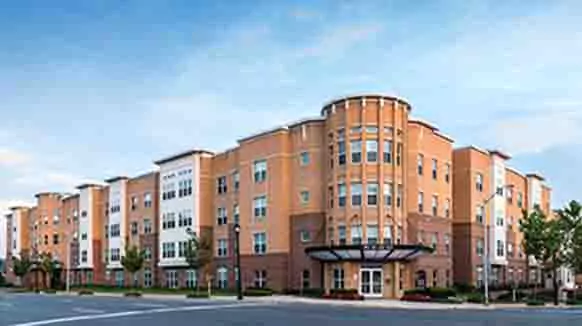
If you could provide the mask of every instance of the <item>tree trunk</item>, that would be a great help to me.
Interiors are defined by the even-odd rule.
[[[537,288],[538,284],[537,275],[537,266],[535,269],[536,273],[536,277],[534,281],[533,295],[533,299],[536,300],[537,298]],[[530,271],[527,272],[530,273]]]
[[[559,287],[557,279],[557,272],[556,259],[555,254],[552,259],[553,261],[553,267],[552,265],[553,273],[552,277],[554,296],[554,305],[557,306],[559,305]]]

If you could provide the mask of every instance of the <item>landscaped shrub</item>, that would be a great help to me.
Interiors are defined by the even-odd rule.
[[[322,296],[325,298],[341,300],[364,300],[364,296],[360,295],[357,289],[335,289],[331,290],[329,295]]]
[[[206,292],[198,292],[200,293],[193,292],[195,293],[190,293],[186,295],[186,298],[192,299],[203,298],[208,299],[209,297],[208,293]]]
[[[95,293],[91,290],[87,289],[82,289],[77,292],[79,296],[80,295],[92,295]]]
[[[470,284],[462,283],[458,283],[453,286],[457,293],[472,293],[476,291],[477,289],[476,287]]]
[[[484,295],[480,293],[472,293],[467,296],[467,302],[472,303],[484,303]]]
[[[582,306],[582,299],[578,299],[576,300],[572,299],[568,299],[566,303],[568,304],[566,305],[577,306]]]
[[[47,294],[56,294],[56,290],[52,289],[46,289],[42,291],[42,293]]]
[[[454,289],[446,288],[416,288],[418,289],[413,289],[405,291],[405,295],[419,295],[418,298],[422,295],[427,296],[432,299],[447,299],[452,297],[456,297],[458,295]],[[410,297],[413,298],[415,297]]]
[[[545,306],[545,301],[538,299],[530,299],[526,301],[527,306]]]
[[[415,293],[409,292],[411,293],[406,293],[401,297],[401,301],[421,302],[429,302],[431,301],[431,297],[427,294],[423,293]]]
[[[244,296],[254,297],[263,296],[269,296],[273,295],[273,290],[266,288],[246,288],[243,293]]]
[[[510,303],[514,302],[513,299],[513,291],[509,291],[497,296],[497,298],[493,301],[497,302],[504,303]],[[516,291],[515,295],[516,297],[516,302],[522,302],[527,296],[527,294],[521,291]]]
[[[124,295],[126,297],[141,297],[142,295],[142,293],[137,291],[127,291],[129,292],[125,292]]]
[[[283,292],[285,294],[290,295],[301,296],[305,297],[318,298],[322,297],[325,292],[325,290],[320,288],[307,288],[303,289],[288,289]]]

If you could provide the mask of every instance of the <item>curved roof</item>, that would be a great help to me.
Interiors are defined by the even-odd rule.
[[[316,260],[326,262],[338,262],[342,261],[355,262],[366,262],[385,263],[391,261],[407,261],[412,260],[424,254],[433,252],[432,248],[421,245],[332,245],[330,246],[318,246],[306,248],[305,253],[310,257]]]
[[[412,107],[409,102],[402,98],[386,95],[374,93],[369,93],[367,94],[357,94],[345,96],[333,99],[324,104],[320,112],[323,116],[323,113],[328,107],[332,105],[343,101],[350,100],[365,98],[381,98],[389,100],[394,101],[400,102],[407,105],[409,112]]]

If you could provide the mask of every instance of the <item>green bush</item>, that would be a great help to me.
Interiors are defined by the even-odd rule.
[[[83,295],[92,295],[95,293],[91,290],[85,289],[81,290],[80,290],[77,292],[79,296]]]
[[[567,305],[576,306],[582,306],[582,299],[573,300],[575,299],[570,299],[566,301]]]
[[[7,291],[10,293],[23,293],[32,292],[32,290],[25,288],[13,287],[15,288],[11,288]]]
[[[201,298],[208,299],[209,297],[208,293],[200,292],[198,293],[190,293],[186,295],[186,298],[193,299]]]
[[[252,297],[269,296],[273,295],[273,290],[266,288],[248,288],[244,290],[243,295],[246,296]]]
[[[142,295],[142,293],[137,291],[127,291],[129,292],[125,292],[124,295],[126,297],[141,297]]]
[[[505,292],[497,297],[494,301],[496,302],[503,303],[513,303],[513,291],[507,291],[509,292]],[[525,293],[521,291],[516,291],[516,302],[523,302],[523,300],[527,297],[526,293]]]
[[[527,306],[545,306],[545,301],[538,299],[530,299],[526,301]]]
[[[484,303],[484,295],[480,293],[472,293],[467,296],[467,302],[472,303]]]
[[[352,295],[353,294],[357,294],[359,293],[357,289],[333,289],[329,292],[333,295],[334,294],[348,294]]]

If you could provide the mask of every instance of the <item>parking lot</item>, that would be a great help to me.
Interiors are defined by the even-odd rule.
[[[189,325],[213,326],[218,325],[241,325],[318,326],[329,323],[335,326],[352,325],[364,326],[369,325],[399,325],[414,326],[429,323],[433,325],[542,325],[546,326],[550,323],[554,326],[581,324],[582,320],[582,310],[526,309],[479,310],[412,310],[352,307],[316,304],[281,303],[247,300],[242,303],[230,300],[166,300],[160,299],[62,296],[26,294],[0,294],[0,326],[79,325],[89,326],[96,325],[120,326],[136,323],[143,326],[170,324],[174,326]]]

